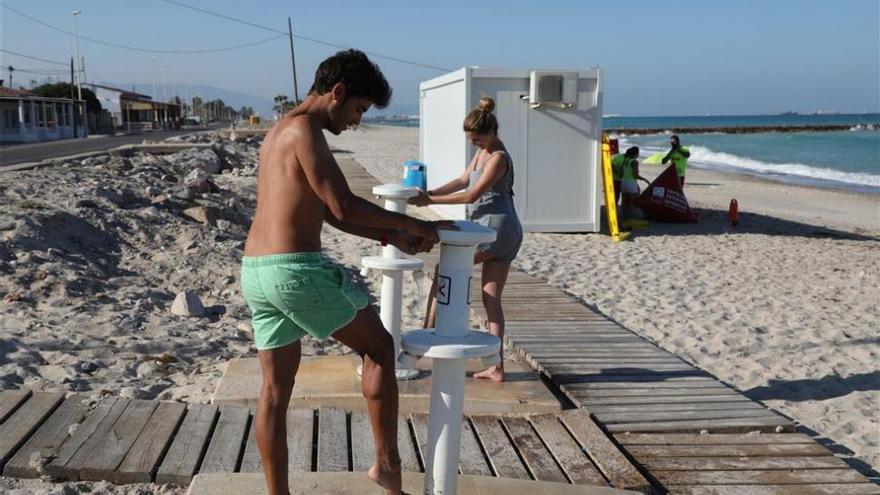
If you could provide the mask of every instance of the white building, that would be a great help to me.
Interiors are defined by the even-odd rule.
[[[85,85],[94,92],[103,109],[111,114],[114,128],[127,132],[136,132],[148,130],[178,127],[180,123],[181,108],[178,104],[153,101],[151,96],[105,85],[94,84]]]
[[[467,140],[462,128],[464,118],[479,102],[481,96],[491,96],[495,101],[500,136],[513,160],[515,173],[514,192],[515,205],[525,231],[552,232],[598,232],[600,228],[601,185],[602,71],[598,68],[544,71],[495,69],[466,67],[420,84],[420,160],[427,165],[428,188],[435,188],[460,175],[477,151]],[[448,217],[465,218],[464,205],[435,205],[435,209]]]
[[[80,118],[78,129],[74,130],[74,105],[80,105],[80,116],[84,107],[84,102],[70,99],[38,97],[22,89],[16,89],[0,86],[0,142],[31,142],[46,141],[86,136],[87,132]]]

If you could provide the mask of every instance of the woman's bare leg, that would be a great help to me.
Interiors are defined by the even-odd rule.
[[[482,297],[489,324],[489,333],[498,337],[502,340],[502,347],[499,352],[501,361],[499,365],[493,366],[474,374],[474,378],[484,378],[496,381],[503,381],[504,377],[503,357],[503,341],[505,321],[501,302],[503,290],[510,270],[511,262],[507,261],[496,261],[487,257],[483,260],[482,275]]]

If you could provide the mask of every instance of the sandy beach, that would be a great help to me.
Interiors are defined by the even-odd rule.
[[[690,167],[686,194],[703,219],[696,225],[657,224],[636,233],[630,241],[616,244],[603,234],[528,234],[514,267],[541,278],[638,333],[799,422],[802,426],[840,445],[842,455],[854,455],[875,469],[880,468],[880,343],[877,332],[880,309],[880,239],[880,198],[870,195],[787,185],[740,175],[726,174]],[[350,151],[376,178],[398,182],[404,160],[418,158],[418,129],[374,126],[328,139],[334,146]],[[730,198],[738,198],[741,222],[735,231],[727,233],[727,210]],[[645,166],[641,172],[650,179],[660,173],[660,168]]]
[[[248,311],[238,291],[239,259],[254,205],[258,138],[233,144],[211,135],[192,139],[208,147],[159,156],[140,154],[127,158],[106,156],[0,175],[0,388],[84,392],[93,402],[106,395],[208,403],[228,359],[254,355]],[[602,234],[528,234],[515,267],[538,277],[785,414],[877,469],[880,465],[878,426],[880,339],[876,336],[880,277],[876,197],[778,185],[743,177],[693,170],[687,192],[704,219],[699,225],[655,225],[618,245]],[[419,157],[417,128],[364,127],[329,139],[383,181],[399,181],[402,161]],[[48,480],[22,481],[0,477],[0,491],[7,493],[184,493],[182,488],[143,485],[115,486],[104,483],[53,483]],[[322,238],[325,250],[377,296],[381,281],[376,273],[360,276],[360,258],[380,252],[379,243],[353,237],[327,226]],[[428,283],[423,273],[405,276],[403,329],[420,327]],[[185,290],[199,297],[205,311],[189,316],[173,313],[174,299]],[[725,233],[726,205],[735,194],[743,212],[737,232]],[[336,342],[320,343],[303,341],[306,356],[347,352]]]

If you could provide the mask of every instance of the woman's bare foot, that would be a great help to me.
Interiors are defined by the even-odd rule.
[[[400,463],[392,464],[385,464],[375,463],[368,471],[369,478],[386,490],[387,495],[400,495],[402,487],[401,467]]]
[[[504,371],[502,366],[495,365],[488,368],[479,372],[474,373],[473,377],[481,379],[488,379],[497,382],[502,382],[504,379]]]

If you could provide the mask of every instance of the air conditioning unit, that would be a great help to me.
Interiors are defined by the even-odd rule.
[[[578,72],[571,72],[530,71],[530,88],[529,101],[532,108],[537,108],[544,104],[557,105],[563,108],[572,108],[577,104],[578,84]]]

